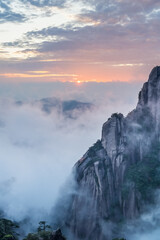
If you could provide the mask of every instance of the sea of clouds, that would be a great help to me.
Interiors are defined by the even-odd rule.
[[[134,97],[137,93],[137,85],[134,92],[132,86],[127,87],[128,93],[123,93],[123,85],[119,90],[113,86],[109,87],[108,91],[104,91],[104,85],[97,93],[96,87],[91,85],[90,88],[79,90],[72,89],[71,93],[63,94],[63,100],[67,99],[84,100],[93,104],[92,108],[84,111],[80,110],[76,113],[76,118],[73,119],[66,116],[55,107],[50,115],[42,111],[41,106],[33,103],[33,96],[31,101],[27,99],[24,104],[18,106],[15,102],[15,98],[6,96],[1,96],[0,101],[0,166],[1,170],[0,179],[0,208],[4,211],[5,217],[18,221],[23,221],[29,218],[33,224],[37,225],[40,220],[47,220],[50,213],[59,196],[61,189],[71,174],[74,165],[83,155],[88,149],[92,145],[101,137],[102,124],[108,119],[113,112],[121,112],[126,114],[134,108],[138,97]],[[58,97],[55,92],[54,96]]]

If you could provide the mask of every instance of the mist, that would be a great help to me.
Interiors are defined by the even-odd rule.
[[[52,210],[60,194],[62,188],[70,176],[74,165],[96,141],[101,138],[101,133],[102,125],[110,116],[114,112],[121,112],[125,115],[135,107],[135,103],[131,98],[129,92],[125,95],[116,95],[117,88],[115,92],[110,90],[102,100],[100,91],[98,96],[91,102],[93,107],[84,111],[80,110],[75,112],[76,118],[70,118],[66,116],[56,108],[52,110],[51,114],[47,114],[43,112],[41,106],[37,104],[32,104],[33,98],[26,100],[24,104],[18,106],[15,102],[15,98],[0,98],[0,150],[1,154],[0,161],[1,166],[0,185],[0,209],[3,210],[5,217],[18,221],[22,221],[29,218],[33,226],[37,226],[37,223],[41,220],[48,220]],[[74,93],[70,95],[70,99],[74,99],[79,100],[79,95]],[[64,93],[63,99],[69,99],[69,95]],[[84,92],[84,101],[87,101],[87,92]],[[30,229],[25,230],[30,232]]]
[[[149,239],[155,240],[159,240],[160,228],[160,206],[159,208],[160,200],[160,192],[158,189],[155,193],[155,195],[156,201],[154,205],[150,205],[146,206],[144,212],[139,218],[135,220],[135,219],[129,222],[125,225],[123,230],[125,234],[127,240],[151,240]]]
[[[13,104],[11,104],[1,111],[1,135],[0,140],[1,162],[1,168],[3,171],[0,177],[0,188],[3,193],[0,198],[0,204],[8,217],[15,217],[21,221],[30,209],[39,209],[49,211],[55,200],[58,193],[59,188],[64,182],[67,177],[70,173],[75,161],[79,159],[83,153],[91,143],[95,141],[98,136],[98,128],[94,129],[95,120],[95,119],[88,125],[88,113],[85,114],[84,118],[77,121],[74,121],[61,116],[55,111],[51,115],[47,115],[37,108],[27,104],[19,107]]]

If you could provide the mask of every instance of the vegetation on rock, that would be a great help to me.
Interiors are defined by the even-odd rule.
[[[20,227],[19,226],[16,222],[3,218],[1,218],[0,221],[0,239],[5,240],[14,240],[18,239],[18,234],[16,230]]]
[[[135,164],[131,165],[126,174],[126,177],[123,191],[126,195],[129,188],[130,184],[134,184],[135,190],[139,192],[141,196],[144,201],[152,202],[153,200],[153,191],[158,188],[160,187],[160,163],[159,158],[160,148],[160,144],[159,142],[155,142],[152,144],[151,151],[144,157],[143,161],[140,161]]]

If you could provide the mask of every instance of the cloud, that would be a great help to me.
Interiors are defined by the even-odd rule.
[[[98,105],[107,102],[107,106],[112,104],[116,102],[123,106],[124,106],[128,103],[134,106],[137,101],[137,96],[142,84],[141,82],[130,83],[124,82],[109,82],[105,83],[89,82],[79,84],[72,82],[38,82],[38,84],[35,82],[17,82],[16,84],[12,82],[8,83],[6,79],[4,80],[6,81],[0,82],[0,98],[12,98],[16,100],[22,101],[37,100],[42,98],[51,97],[56,97],[64,101],[74,99],[81,101],[90,102]]]
[[[66,1],[67,0],[40,0],[42,1],[36,0],[21,0],[25,3],[29,3],[28,2],[32,5],[40,8],[47,7],[64,7],[64,5]]]
[[[60,74],[56,74],[40,72],[40,70],[38,75],[38,71],[36,72],[37,71],[32,72],[35,74],[26,73],[28,74],[16,73],[8,73],[0,74],[0,76],[7,78],[34,78],[49,77],[58,77],[56,78],[61,77],[75,77],[78,75],[72,74],[64,74],[66,73]]]
[[[12,11],[12,9],[8,3],[9,2],[5,3],[4,1],[1,1],[0,4],[0,10],[1,8],[0,15],[0,22],[1,24],[5,22],[22,22],[26,20],[26,19],[25,15]]]
[[[17,13],[15,13],[11,11],[9,12],[5,11],[4,13],[0,13],[0,23],[9,22],[21,22],[25,20],[25,16]]]
[[[157,0],[154,1],[150,0],[147,1],[143,0],[139,2],[138,0],[131,2],[128,0],[115,0],[111,1],[107,0],[101,0],[99,1],[91,0],[87,2],[93,8],[89,11],[84,12],[84,15],[88,13],[90,17],[102,19],[106,21],[111,17],[116,20],[120,20],[125,16],[129,17],[131,19],[127,19],[130,21],[135,20],[133,21],[138,21],[137,16],[141,15],[142,16],[147,17],[147,14],[151,12],[155,9],[159,9],[160,5],[159,1]],[[113,22],[113,24],[115,23],[117,22]]]
[[[19,40],[12,42],[6,42],[2,44],[4,48],[5,47],[25,47],[31,45],[28,40],[28,43],[26,40],[26,42],[22,40],[17,41]]]
[[[156,198],[156,201],[154,205],[147,206],[143,213],[139,218],[134,220],[135,221],[130,221],[126,224],[124,226],[123,232],[125,232],[126,239],[133,240],[138,240],[136,239],[143,240],[148,240],[152,239],[153,240],[157,240],[159,239],[160,229],[159,225],[160,219],[160,210],[159,205],[160,201],[159,194],[160,194],[158,190],[155,194]]]
[[[7,49],[8,54],[3,53],[2,60],[4,56],[11,65],[14,60],[30,60],[26,63],[26,67],[32,65],[31,68],[41,62],[42,64],[38,65],[48,71],[53,71],[52,74],[71,73],[78,75],[78,80],[83,81],[125,81],[142,80],[147,76],[141,73],[148,72],[153,66],[158,64],[159,58],[159,52],[157,51],[159,44],[160,33],[158,30],[160,26],[160,5],[158,1],[135,1],[131,3],[127,0],[121,1],[116,0],[112,1],[106,1],[102,0],[98,1],[66,1],[35,1],[21,1],[24,5],[29,19],[34,22],[33,27],[29,28],[24,32],[22,36],[14,41],[4,41],[2,47]],[[57,4],[65,6],[63,9],[57,8],[55,14],[52,6]],[[19,67],[18,73],[23,74],[27,74],[21,71],[21,64],[17,61],[15,64],[17,69]],[[46,65],[51,59],[56,59],[50,64]],[[49,21],[51,17],[55,16],[54,21]],[[42,25],[37,25],[39,21],[42,21]],[[58,21],[63,18],[67,21]],[[46,15],[49,10],[51,15]],[[123,66],[123,70],[119,69]],[[53,81],[57,80],[53,77]],[[12,6],[12,13],[14,8]],[[29,71],[34,69],[28,69]],[[68,80],[66,77],[64,80]]]
[[[135,62],[135,58],[138,61],[147,63],[148,59],[148,56],[153,56],[159,42],[159,38],[160,34],[158,30],[159,28],[159,17],[158,13],[153,14],[154,8],[154,4],[151,10],[148,5],[139,4],[138,2],[131,3],[127,1],[123,1],[119,2],[115,1],[107,5],[106,2],[100,1],[100,3],[95,4],[95,9],[85,11],[79,15],[77,15],[77,23],[75,20],[72,24],[58,27],[53,27],[45,28],[41,30],[28,32],[26,36],[32,39],[45,39],[37,47],[37,53],[50,53],[50,55],[57,55],[55,56],[68,59],[69,55],[76,60],[80,58],[96,61],[113,61],[117,62],[128,61]],[[75,26],[79,22],[88,24],[90,25]],[[149,14],[156,15],[156,18],[149,16]],[[159,3],[155,2],[155,6]],[[52,38],[49,41],[48,37]],[[123,55],[121,53],[123,49]]]
[[[23,218],[27,216],[32,209],[38,213],[41,208],[46,214],[54,204],[60,187],[64,182],[70,173],[75,161],[79,159],[85,150],[91,143],[95,141],[98,136],[97,131],[93,131],[94,127],[92,124],[96,121],[91,122],[89,127],[87,119],[91,117],[88,113],[81,118],[76,122],[66,119],[55,111],[50,115],[46,115],[39,109],[30,105],[17,106],[10,104],[1,105],[2,123],[0,130],[1,134],[0,140],[1,146],[1,158],[0,162],[3,173],[0,177],[0,189],[1,191],[0,204],[7,216],[19,220],[23,220]],[[85,141],[81,140],[85,137]]]

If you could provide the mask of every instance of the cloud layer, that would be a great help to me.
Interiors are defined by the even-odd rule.
[[[1,109],[1,125],[0,129],[1,135],[0,140],[1,158],[0,162],[2,171],[0,178],[0,188],[1,194],[0,201],[0,205],[8,216],[20,220],[29,215],[29,211],[33,210],[39,212],[39,215],[44,212],[48,212],[54,204],[60,187],[68,177],[76,160],[78,160],[90,144],[95,141],[99,135],[98,132],[98,123],[97,129],[93,131],[94,126],[97,122],[97,119],[93,119],[88,125],[88,119],[93,115],[88,113],[84,114],[78,121],[68,120],[62,115],[60,115],[55,111],[50,115],[45,114],[37,107],[33,107],[30,105],[17,106],[13,104],[6,104],[5,108]],[[4,107],[4,102],[2,103]]]
[[[76,111],[77,118],[73,119],[67,117],[55,108],[49,115],[42,111],[40,104],[31,104],[35,98],[35,92],[38,91],[39,97],[44,97],[44,84],[41,91],[31,85],[28,89],[23,85],[21,89],[24,89],[27,94],[32,92],[32,101],[29,102],[26,96],[24,105],[18,105],[14,103],[16,101],[8,100],[1,97],[0,104],[0,150],[1,154],[0,163],[2,171],[0,178],[0,206],[4,211],[7,217],[13,219],[20,221],[26,218],[31,218],[31,220],[36,226],[39,221],[47,218],[59,194],[61,188],[71,174],[72,168],[76,161],[81,158],[91,145],[101,138],[101,131],[102,125],[113,112],[121,111],[126,114],[135,106],[135,101],[131,100],[131,92],[132,86],[129,93],[117,95],[120,87],[106,85],[107,92],[104,88],[105,84],[99,86],[95,84],[90,84],[79,89],[72,87],[71,92],[63,91],[63,95],[59,94],[65,89],[69,89],[64,82],[61,87],[59,85],[53,94],[63,100],[74,99],[84,101],[90,100],[94,105],[91,109],[84,111]],[[15,89],[15,93],[19,100],[23,100],[17,91]],[[50,86],[47,91],[48,95],[53,93]],[[9,89],[10,96],[14,96]],[[122,89],[129,86],[121,86]]]

